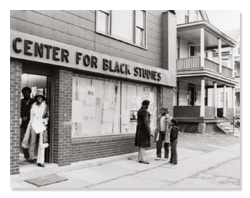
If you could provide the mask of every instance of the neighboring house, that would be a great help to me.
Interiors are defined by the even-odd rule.
[[[176,11],[177,19],[177,46],[176,50],[177,56],[177,86],[175,98],[174,115],[179,121],[181,130],[189,132],[211,132],[219,130],[217,126],[221,123],[225,122],[226,119],[231,119],[235,114],[234,94],[237,83],[235,76],[234,59],[230,57],[227,61],[228,66],[223,65],[223,51],[229,49],[233,53],[238,42],[215,27],[210,23],[206,14],[204,11],[192,10],[194,11]],[[223,88],[223,92],[220,96],[217,91],[219,88]],[[227,89],[232,92],[231,97],[226,91]],[[214,56],[216,52],[218,52],[218,56]]]
[[[236,80],[238,84],[235,87],[235,113],[237,117],[240,117],[240,29],[237,29],[229,31],[224,32],[224,33],[232,38],[236,41],[237,41],[236,48],[235,46],[233,53],[234,57],[234,62],[235,80]],[[232,69],[232,60],[231,62],[232,56],[232,52],[230,48],[223,48],[222,53],[222,65],[226,67],[228,67]],[[232,98],[232,90],[227,88],[226,91],[228,95],[227,99],[229,102],[230,105]],[[222,89],[218,89],[218,95],[222,95],[223,90]],[[218,50],[216,50],[215,54],[214,52],[214,57],[218,58]],[[223,105],[222,102],[219,103],[220,107],[224,106]]]
[[[20,162],[19,144],[20,140],[20,134],[19,123],[21,91],[23,87],[28,86],[32,88],[32,96],[34,96],[37,90],[43,91],[46,96],[46,101],[50,108],[49,145],[45,155],[46,163],[53,163],[59,166],[67,165],[79,161],[123,154],[137,151],[139,149],[134,146],[134,140],[137,122],[130,118],[131,113],[140,109],[143,99],[149,99],[151,103],[149,110],[151,114],[152,129],[156,126],[157,112],[162,106],[169,108],[170,115],[173,115],[173,97],[176,84],[176,59],[175,54],[176,44],[176,16],[174,11],[162,10],[128,10],[124,11],[100,10],[96,11],[90,10],[55,11],[49,10],[16,10],[10,12],[10,102],[11,106],[10,113],[10,174],[18,174],[23,167],[24,161]]]

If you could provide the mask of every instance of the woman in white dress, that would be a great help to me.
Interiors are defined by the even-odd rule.
[[[49,109],[45,102],[45,97],[42,92],[38,91],[35,97],[34,97],[36,102],[32,105],[30,115],[30,121],[26,131],[24,139],[22,145],[25,148],[29,148],[29,153],[30,157],[29,162],[31,163],[35,163],[36,152],[37,144],[36,146],[37,133],[39,136],[38,151],[37,158],[37,162],[38,166],[43,167],[45,167],[44,162],[45,149],[49,146],[47,142],[48,141],[47,134],[47,126],[49,118]]]

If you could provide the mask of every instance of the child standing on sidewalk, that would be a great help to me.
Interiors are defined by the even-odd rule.
[[[178,135],[179,132],[178,127],[178,121],[176,119],[172,119],[171,121],[172,127],[170,136],[171,150],[171,155],[170,162],[172,165],[176,165],[177,163],[177,151]]]

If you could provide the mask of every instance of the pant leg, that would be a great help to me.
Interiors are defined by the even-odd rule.
[[[140,147],[139,146],[138,157],[138,161],[143,161]]]
[[[147,161],[145,150],[145,148],[140,147],[141,152],[140,150],[142,159],[141,161]]]
[[[37,135],[34,130],[32,126],[31,125],[30,140],[30,146],[29,151],[30,159],[35,159],[36,155],[36,149],[37,145],[36,143],[37,139]]]
[[[177,139],[175,140],[171,143],[171,158],[170,162],[176,164],[177,164],[177,141],[178,143]]]
[[[163,157],[168,158],[169,158],[169,147],[170,143],[164,143],[165,156]]]
[[[37,159],[37,163],[44,164],[44,158],[45,152],[45,148],[42,147],[43,143],[43,133],[42,131],[39,135],[38,151]]]
[[[24,157],[27,161],[29,158],[29,149],[25,148],[22,147],[22,143],[25,135],[26,129],[20,127],[21,134],[20,139],[20,143],[21,151],[24,155]]]
[[[161,158],[161,155],[162,143],[164,139],[164,135],[162,135],[159,131],[159,138],[157,142],[157,146],[156,144],[157,148],[157,157]]]

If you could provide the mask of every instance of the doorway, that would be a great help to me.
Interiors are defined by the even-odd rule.
[[[29,87],[31,90],[30,98],[34,98],[35,94],[36,96],[37,91],[39,91],[43,93],[46,99],[45,98],[45,103],[49,106],[50,118],[51,118],[51,76],[42,75],[38,75],[29,73],[24,73],[22,74],[21,83],[21,90],[25,87]],[[51,163],[52,155],[51,157],[52,151],[52,145],[51,126],[51,119],[50,120],[47,126],[49,147],[45,149],[45,162],[47,163]],[[23,152],[21,146],[21,137],[20,140],[20,152],[19,157],[20,165],[30,165],[30,163],[26,161],[25,161]],[[21,93],[21,98],[22,100],[23,96]]]
[[[194,106],[196,98],[195,100],[195,85],[189,84],[188,87],[188,100],[189,106]]]

